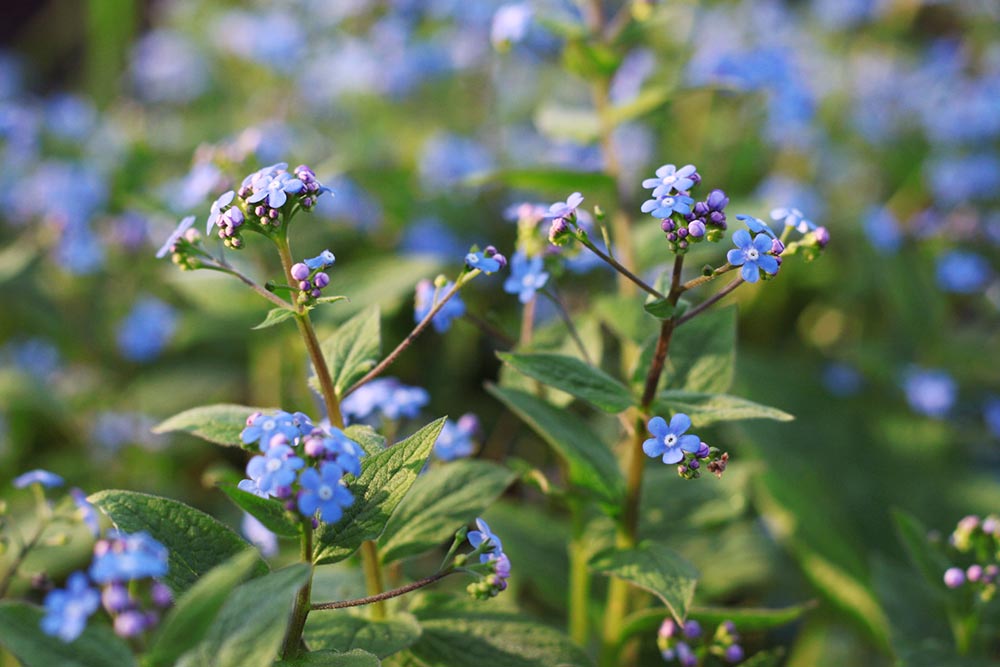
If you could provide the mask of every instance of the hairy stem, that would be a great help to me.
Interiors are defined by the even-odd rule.
[[[689,290],[713,280],[719,276],[736,268],[727,262],[726,264],[713,270],[711,274],[701,276],[683,283],[680,288],[682,292]]]
[[[612,256],[603,252],[598,248],[588,239],[580,238],[581,243],[601,259],[611,266],[629,281],[648,293],[660,299],[666,298],[666,296],[651,286],[646,283],[619,262]]]
[[[687,312],[676,321],[675,326],[679,326],[684,323],[692,319],[712,306],[745,282],[741,276],[725,286],[724,288],[714,295]]]
[[[281,650],[281,656],[285,658],[294,657],[302,650],[302,635],[310,609],[311,601],[312,571],[307,580],[297,593],[290,621],[286,631]],[[302,523],[301,548],[300,558],[304,562],[312,564],[313,544],[313,531],[310,519],[304,519]]]
[[[377,620],[383,620],[386,616],[385,606],[383,600],[388,598],[382,598],[384,585],[377,547],[374,541],[369,540],[362,543],[362,558],[367,590],[372,604],[372,617]],[[396,597],[391,595],[387,597]]]
[[[523,307],[519,340],[519,345],[523,348],[530,344],[533,337],[535,315],[537,300],[537,296],[533,296]]]
[[[219,271],[234,276],[255,291],[261,296],[275,305],[281,308],[295,311],[296,309],[294,305],[269,291],[235,268],[226,262],[211,256],[206,255],[204,256],[211,259],[211,263],[206,262],[203,268],[210,270]]]
[[[380,605],[383,601],[397,597],[432,584],[456,572],[456,570],[449,569],[394,589],[382,592],[378,594],[350,600],[312,604],[312,610],[318,610],[341,609],[372,604]]]

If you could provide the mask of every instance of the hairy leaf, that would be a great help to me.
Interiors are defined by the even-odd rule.
[[[165,433],[182,431],[212,443],[229,446],[243,446],[240,436],[245,427],[248,417],[255,412],[272,410],[268,408],[259,408],[230,404],[216,404],[189,409],[165,420],[151,429],[155,433]]]
[[[590,563],[591,568],[603,574],[623,579],[656,595],[666,604],[673,617],[681,624],[685,620],[693,597],[698,575],[697,570],[678,554],[665,546],[648,540],[634,549],[609,551],[598,554]]]
[[[263,498],[243,490],[232,484],[222,484],[218,486],[232,502],[255,518],[269,530],[277,535],[285,537],[297,537],[300,533],[301,523],[286,510],[281,501],[271,498]]]
[[[322,342],[322,349],[337,395],[342,396],[349,387],[377,364],[381,349],[380,310],[376,305],[359,313],[346,322]],[[320,390],[315,374],[310,379],[310,385],[315,389]]]
[[[655,406],[659,414],[682,412],[690,415],[694,427],[703,427],[717,422],[753,419],[767,419],[779,421],[791,421],[795,417],[779,409],[763,405],[738,397],[729,395],[700,393],[676,390],[667,390],[659,394]]]
[[[383,620],[375,620],[353,614],[344,610],[319,610],[309,614],[304,637],[311,648],[332,650],[342,653],[358,649],[373,654],[379,658],[385,658],[410,646],[417,641],[421,634],[421,626],[411,614],[402,613]]]

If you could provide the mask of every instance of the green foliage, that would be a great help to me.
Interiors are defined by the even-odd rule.
[[[79,637],[69,644],[43,633],[39,625],[45,613],[37,607],[19,601],[0,601],[0,644],[20,661],[26,667],[132,667],[136,664],[129,647],[106,626],[91,622]]]
[[[742,398],[729,395],[700,393],[681,390],[666,390],[659,394],[655,403],[655,412],[662,414],[681,412],[690,415],[694,427],[702,427],[718,422],[754,419],[768,419],[778,421],[791,421],[795,417],[779,409],[758,404]]]
[[[807,612],[817,606],[814,602],[781,608],[721,607],[705,607],[693,606],[688,609],[687,619],[697,621],[704,626],[712,627],[727,621],[733,622],[741,633],[760,632],[771,630],[796,622]],[[667,614],[660,607],[641,610],[632,614],[625,620],[621,636],[622,640],[638,635],[647,634],[654,634],[662,623]]]
[[[212,517],[175,500],[130,491],[108,490],[91,495],[89,500],[106,514],[119,529],[128,532],[145,531],[169,549],[169,570],[163,581],[177,593],[182,593],[213,568],[235,555],[252,547],[230,529]],[[257,557],[258,572],[266,571],[266,565]]]
[[[945,557],[929,543],[927,538],[929,531],[917,518],[901,510],[892,510],[892,516],[900,540],[913,564],[929,585],[936,589],[943,589],[943,573],[951,565]]]
[[[337,395],[342,397],[347,389],[374,367],[378,363],[381,347],[380,309],[374,306],[362,311],[340,326],[335,333],[322,342],[322,349]],[[310,379],[310,385],[319,392],[318,381],[314,374]]]
[[[336,562],[350,556],[364,541],[378,539],[395,509],[417,479],[445,422],[444,417],[424,427],[410,437],[377,454],[365,457],[362,462],[362,474],[348,485],[354,496],[354,503],[345,509],[342,519],[335,524],[323,524],[317,532],[317,546],[314,557],[316,564]]]
[[[378,433],[370,426],[362,424],[356,424],[345,427],[344,432],[347,437],[360,445],[367,455],[375,455],[382,451],[386,448],[386,438]]]
[[[554,169],[512,169],[492,172],[483,176],[470,178],[471,184],[495,183],[514,188],[524,189],[547,193],[554,197],[565,197],[568,192],[581,191],[599,196],[603,193],[613,193],[615,186],[614,179],[600,172],[588,172]]]
[[[673,334],[670,354],[665,372],[666,388],[703,393],[724,393],[731,387],[735,366],[736,308],[732,306],[709,311],[677,327]]]
[[[567,462],[569,481],[576,487],[587,490],[596,498],[610,507],[617,507],[624,493],[624,480],[617,462],[609,449],[580,418],[565,410],[559,410],[543,400],[522,391],[489,385],[487,390],[517,415],[553,448]]]
[[[499,358],[520,372],[545,384],[569,393],[590,403],[600,409],[610,413],[619,413],[634,405],[635,401],[627,387],[603,371],[588,364],[578,358],[554,354],[520,354],[498,353]]]
[[[345,653],[323,650],[303,654],[303,655],[274,663],[274,667],[378,667],[381,663],[377,656],[361,650],[355,650]]]
[[[514,474],[502,466],[486,461],[465,460],[452,462],[433,469],[418,478],[402,503],[392,515],[379,541],[380,557],[386,563],[422,553],[451,538],[457,529],[473,520],[492,504],[514,480]]]
[[[259,324],[253,327],[254,330],[259,330],[269,328],[294,317],[296,315],[295,311],[285,308],[274,308],[269,310],[264,320]]]
[[[614,550],[597,554],[589,563],[591,569],[606,575],[618,577],[654,594],[666,604],[671,614],[678,622],[683,623],[688,613],[697,583],[698,573],[694,566],[670,549],[658,543],[647,540],[634,549]]]
[[[247,418],[255,412],[268,410],[270,408],[257,408],[231,404],[217,404],[189,409],[165,420],[153,428],[153,433],[185,432],[202,439],[216,444],[228,446],[244,446],[239,436],[246,427]]]
[[[297,537],[301,532],[301,523],[298,516],[286,510],[280,501],[270,498],[263,498],[251,493],[242,490],[231,484],[221,484],[219,487],[228,498],[241,509],[255,517],[269,530],[279,536],[286,537]]]
[[[321,610],[311,613],[307,622],[305,633],[306,643],[314,650],[331,650],[340,653],[346,653],[353,650],[362,650],[381,658],[385,658],[413,645],[421,635],[421,626],[412,615],[405,613],[395,614],[389,618],[380,620],[371,619],[343,610]]]

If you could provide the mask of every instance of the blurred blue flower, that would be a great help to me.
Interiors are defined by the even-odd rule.
[[[373,197],[352,180],[344,176],[340,176],[328,181],[329,186],[335,193],[336,197],[320,197],[314,209],[317,215],[327,219],[343,220],[358,228],[367,229],[378,226],[383,220],[383,211],[381,205],[377,199]]]
[[[550,205],[546,218],[554,219],[557,218],[569,218],[577,214],[577,210],[584,200],[584,198],[580,192],[574,192],[567,198],[565,202],[556,202]]]
[[[644,441],[643,450],[647,456],[654,458],[661,457],[664,464],[676,464],[683,459],[685,451],[692,453],[698,452],[701,441],[697,435],[685,434],[691,426],[691,420],[686,414],[677,413],[672,418],[669,424],[662,417],[654,416],[648,423],[649,432],[653,437]]]
[[[812,12],[826,29],[837,30],[849,28],[872,18],[882,0],[812,0],[811,5]]]
[[[10,366],[39,379],[45,380],[51,378],[59,369],[61,361],[59,350],[51,343],[40,338],[31,338],[22,340],[17,340],[6,343],[0,350],[0,365]]]
[[[104,584],[112,582],[122,582],[146,578],[156,578],[164,576],[168,570],[168,551],[162,544],[144,532],[128,534],[117,531],[110,531],[107,539],[100,542],[95,547],[95,557],[90,568],[90,576],[95,583]]]
[[[268,451],[272,438],[279,435],[283,436],[287,441],[292,442],[302,433],[296,421],[295,415],[282,411],[278,411],[273,415],[261,413],[256,413],[249,418],[247,426],[241,433],[241,439],[244,444],[257,443],[262,452]]]
[[[983,416],[985,424],[992,435],[996,438],[1000,438],[1000,397],[996,396],[988,396],[983,405]]]
[[[118,325],[116,335],[119,350],[126,359],[138,362],[145,362],[156,359],[173,336],[177,325],[177,315],[175,309],[159,299],[151,297],[144,297],[135,304],[130,312]]]
[[[898,221],[891,211],[886,206],[874,209],[870,209],[864,218],[863,223],[868,240],[876,250],[885,253],[891,253],[898,250],[902,242],[902,232]]]
[[[959,156],[944,156],[928,160],[924,164],[924,179],[939,205],[946,207],[991,198],[1000,187],[1000,158],[989,152]]]
[[[473,139],[451,134],[437,134],[428,139],[422,149],[419,161],[419,171],[421,182],[426,190],[433,192],[441,192],[461,185],[472,176],[490,171],[494,166],[494,160],[488,149]]]
[[[343,516],[343,509],[350,506],[354,499],[351,492],[340,482],[343,472],[336,464],[325,462],[321,464],[319,472],[313,468],[308,468],[304,470],[300,478],[302,488],[297,501],[299,510],[305,517],[312,517],[319,511],[320,520],[326,523],[336,523]]]
[[[514,43],[520,42],[526,35],[534,12],[531,6],[526,2],[504,4],[497,9],[494,15],[490,32],[490,39],[495,47],[504,48]]]
[[[73,275],[86,275],[91,274],[103,267],[105,256],[105,250],[100,238],[96,235],[88,224],[77,222],[63,227],[59,242],[55,250],[55,258],[58,265]]]
[[[399,244],[399,248],[406,253],[418,255],[429,255],[447,259],[459,255],[468,247],[468,243],[463,244],[452,230],[437,218],[423,217],[412,221],[406,226]]]
[[[364,420],[370,417],[379,416],[391,420],[416,417],[421,409],[429,403],[430,397],[425,389],[404,385],[396,378],[378,378],[361,386],[344,399],[341,405],[342,413],[352,421]]]
[[[469,252],[465,257],[465,264],[472,269],[477,269],[488,275],[498,271],[503,267],[501,261],[492,256],[488,256],[482,251]]]
[[[60,139],[77,142],[83,141],[95,128],[98,117],[96,108],[90,100],[79,96],[67,94],[57,94],[45,103],[44,113],[46,128],[49,133]]]
[[[300,16],[298,12],[289,12],[276,9],[262,12],[231,10],[222,14],[216,21],[216,33],[225,37],[221,39],[211,40],[213,44],[234,55],[286,74],[295,72],[308,45],[306,32],[297,20]]]
[[[220,169],[211,162],[198,162],[184,177],[170,182],[159,190],[160,195],[169,208],[177,213],[185,212],[201,205],[204,200],[208,198],[211,193],[218,190],[224,181],[224,176]]]
[[[276,555],[279,549],[278,540],[276,534],[269,530],[258,520],[248,513],[244,513],[241,523],[241,531],[245,538],[252,544],[258,548],[263,556],[268,557]]]
[[[777,273],[779,266],[777,259],[769,253],[772,247],[772,240],[765,234],[759,234],[752,238],[747,231],[742,229],[736,231],[733,236],[733,241],[737,248],[727,252],[727,260],[731,265],[741,267],[741,277],[748,283],[758,282],[760,271],[773,275]]]
[[[132,81],[140,97],[150,103],[174,103],[181,104],[192,101],[208,89],[208,68],[196,45],[178,32],[162,29],[158,29],[145,34],[136,44],[133,50],[130,69]]]
[[[655,70],[657,61],[656,56],[652,50],[645,48],[639,48],[631,51],[627,54],[613,76],[610,86],[609,95],[612,102],[616,105],[622,105],[632,101],[639,95],[642,85]]]
[[[534,298],[537,290],[544,288],[549,277],[548,273],[544,271],[544,264],[543,259],[540,255],[529,259],[523,251],[518,251],[512,257],[510,274],[503,284],[504,291],[510,294],[517,294],[520,302],[525,305]]]
[[[479,430],[479,420],[473,413],[466,413],[459,418],[457,422],[450,420],[446,421],[439,436],[434,445],[433,452],[436,457],[443,461],[450,461],[471,456],[475,449],[474,437]]]
[[[493,533],[486,522],[482,518],[477,518],[475,522],[478,530],[468,532],[467,537],[470,544],[475,548],[479,548],[481,544],[488,541],[488,545],[480,556],[480,561],[483,563],[490,562],[492,554],[502,554],[503,550],[502,543],[499,537]]]
[[[78,510],[81,519],[95,538],[99,536],[100,532],[100,525],[97,513],[95,507],[88,501],[85,493],[80,488],[71,488],[70,494]]]
[[[955,381],[948,373],[938,370],[929,370],[913,367],[904,374],[902,384],[908,403],[913,410],[921,414],[939,419],[946,416],[953,406],[957,397],[958,387]]]
[[[842,362],[831,362],[824,367],[821,376],[824,387],[833,395],[839,397],[845,397],[857,394],[863,386],[863,378],[859,371],[852,366]]]
[[[62,477],[54,473],[41,469],[36,469],[31,471],[24,473],[13,480],[13,487],[20,489],[24,488],[31,484],[39,484],[44,487],[51,488],[62,486],[65,483]]]
[[[448,292],[454,287],[454,281],[449,281],[438,291],[429,279],[420,280],[416,287],[414,313],[414,321],[418,323],[423,320],[435,305],[434,294],[438,292],[439,297]],[[463,316],[466,311],[466,307],[459,294],[454,294],[430,321],[437,333],[444,333],[449,329],[453,320]]]
[[[258,489],[271,496],[280,497],[282,488],[290,488],[296,477],[296,471],[304,466],[304,460],[294,455],[294,451],[290,446],[283,444],[272,444],[263,455],[254,456],[247,464],[246,473]]]
[[[992,272],[989,262],[982,256],[972,252],[957,250],[953,250],[939,257],[936,266],[936,276],[938,284],[944,291],[967,294],[980,291],[991,278]]]
[[[781,222],[784,227],[790,227],[803,234],[815,229],[816,225],[805,218],[803,213],[799,209],[795,208],[780,207],[770,210],[770,218],[776,222]]]
[[[41,622],[41,628],[46,634],[57,637],[64,642],[72,642],[84,631],[88,618],[97,611],[100,601],[100,596],[96,589],[92,588],[84,572],[74,572],[68,577],[66,589],[54,589],[47,594],[44,602],[45,614]]]

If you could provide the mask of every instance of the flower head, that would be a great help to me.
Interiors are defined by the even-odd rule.
[[[939,419],[945,417],[955,403],[958,387],[954,379],[945,371],[912,368],[905,373],[903,380],[903,389],[907,400],[912,409],[927,416]]]
[[[303,439],[306,454],[315,458],[331,461],[340,467],[343,471],[358,476],[361,472],[361,465],[360,461],[366,454],[359,444],[352,440],[341,430],[335,427],[329,427],[328,431],[321,429],[315,429]]]
[[[518,294],[519,300],[522,304],[526,304],[534,298],[536,291],[544,287],[548,281],[549,275],[544,269],[543,259],[540,255],[529,259],[523,251],[518,251],[513,255],[511,265],[511,273],[504,283],[504,291],[511,294]]]
[[[304,264],[311,270],[319,270],[327,268],[334,265],[336,259],[334,254],[328,249],[326,249],[316,257],[304,260]]]
[[[82,572],[75,572],[68,577],[66,589],[55,589],[47,594],[44,605],[46,613],[41,622],[42,629],[46,634],[57,637],[65,642],[72,642],[82,633],[90,616],[97,611],[100,603],[100,595],[96,589],[92,587],[86,575]]]
[[[777,273],[779,266],[777,258],[770,254],[772,247],[772,239],[765,234],[757,234],[753,239],[747,231],[740,229],[733,236],[733,240],[737,248],[729,251],[727,255],[727,260],[731,265],[742,267],[741,276],[747,283],[754,283],[758,281],[760,276],[760,271],[773,275]]]
[[[569,196],[565,202],[557,202],[550,205],[546,218],[571,218],[576,215],[577,210],[582,203],[584,198],[580,192],[574,192]]]
[[[206,235],[210,234],[212,229],[216,224],[225,209],[231,205],[235,197],[235,193],[232,189],[220,195],[211,205],[209,216],[207,220],[206,231]]]
[[[90,576],[94,582],[101,584],[164,576],[168,572],[167,550],[163,545],[144,532],[129,534],[111,530],[107,539],[98,542],[95,548],[95,557],[90,568]]]
[[[482,543],[489,541],[480,557],[480,561],[484,563],[491,560],[490,555],[495,554],[501,554],[503,551],[501,541],[490,529],[487,523],[482,518],[477,518],[476,523],[478,530],[469,532],[467,538],[471,545],[475,548],[479,548]]]
[[[36,469],[31,471],[24,473],[13,480],[13,484],[15,488],[21,489],[31,484],[38,484],[44,487],[50,488],[62,486],[65,483],[62,477],[54,473],[41,469]]]
[[[647,179],[642,182],[644,188],[652,188],[654,197],[689,191],[695,183],[696,166],[689,164],[678,169],[674,164],[666,164],[656,169],[656,178]]]
[[[262,452],[267,450],[272,438],[276,435],[283,435],[290,441],[294,440],[300,433],[300,425],[297,421],[295,415],[279,410],[275,415],[268,415],[261,413],[255,413],[247,420],[247,427],[241,432],[241,439],[246,444],[257,442]]]
[[[684,458],[684,452],[695,453],[699,451],[701,443],[700,438],[695,435],[686,435],[686,431],[691,427],[691,420],[686,414],[678,413],[671,420],[669,424],[661,417],[655,416],[649,421],[648,426],[649,431],[653,437],[643,442],[643,451],[650,457],[662,457],[663,462],[667,464],[676,464]]]
[[[193,225],[195,221],[195,216],[188,216],[183,219],[169,236],[164,243],[156,253],[156,258],[160,259],[164,257],[169,253],[176,252],[178,245],[182,240],[187,238],[187,232]]]
[[[297,470],[304,466],[304,460],[294,455],[294,451],[290,446],[283,444],[272,444],[263,456],[255,456],[249,462],[246,469],[247,474],[260,490],[272,496],[279,496],[281,489],[290,487],[295,480]]]
[[[302,489],[298,497],[297,504],[300,512],[307,517],[313,517],[318,511],[321,520],[325,523],[336,523],[343,516],[343,509],[350,506],[354,499],[351,492],[340,482],[344,472],[336,463],[323,462],[318,472],[315,468],[308,468],[304,470],[300,478]]]
[[[343,414],[353,420],[361,420],[378,413],[383,417],[390,420],[416,417],[421,409],[429,403],[430,397],[427,391],[421,388],[402,384],[397,378],[379,378],[363,385],[346,397],[340,406]]]

